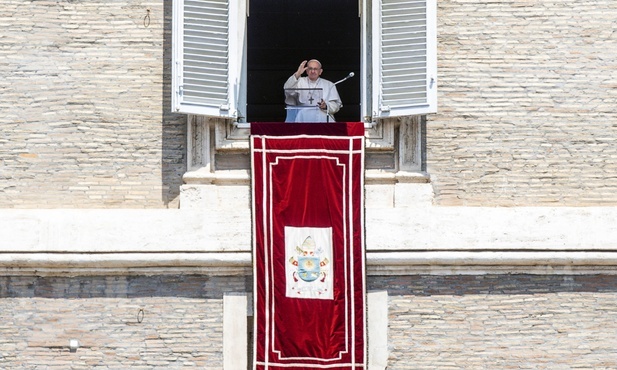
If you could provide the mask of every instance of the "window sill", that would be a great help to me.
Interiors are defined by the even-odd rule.
[[[207,166],[185,173],[183,177],[185,184],[203,184],[226,185],[250,185],[250,170],[225,170],[213,171]],[[430,176],[424,172],[393,171],[379,170],[365,170],[365,184],[375,185],[380,184],[413,183],[430,183]]]
[[[430,177],[428,173],[424,172],[398,171],[376,170],[371,169],[365,171],[365,184],[385,184],[408,183],[430,183]]]

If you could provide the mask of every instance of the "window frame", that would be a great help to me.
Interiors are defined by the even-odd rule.
[[[387,118],[435,113],[437,108],[436,0],[415,0],[414,3],[425,2],[426,52],[426,77],[425,86],[426,102],[422,104],[412,103],[391,107],[384,100],[382,89],[384,78],[383,57],[383,44],[382,10],[384,5],[405,1],[399,0],[358,0],[361,25],[361,113],[363,121],[368,123]],[[196,0],[174,0],[172,60],[172,110],[175,112],[230,119],[239,123],[246,122],[247,70],[246,64],[248,0],[202,0],[208,3],[226,4],[228,12],[227,53],[227,96],[224,102],[200,105],[185,101],[183,94],[184,42],[184,12],[185,4]],[[204,92],[210,87],[203,85]]]

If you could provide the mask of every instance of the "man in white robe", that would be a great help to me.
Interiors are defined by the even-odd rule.
[[[291,75],[284,85],[285,93],[285,101],[287,105],[287,115],[286,122],[335,122],[333,115],[339,111],[342,106],[341,100],[337,90],[335,84],[320,77],[323,71],[321,63],[317,60],[313,59],[307,62],[306,60],[302,62],[295,73]],[[308,76],[302,77],[303,72],[306,72]]]

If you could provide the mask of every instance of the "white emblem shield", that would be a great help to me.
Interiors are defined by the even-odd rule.
[[[286,284],[286,296],[292,298],[329,299],[333,299],[332,258],[332,228],[314,228],[310,227],[302,228],[285,226]]]

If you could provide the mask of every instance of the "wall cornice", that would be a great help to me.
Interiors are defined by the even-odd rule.
[[[366,252],[367,275],[442,275],[523,274],[617,274],[617,252],[454,252],[450,251],[430,252],[406,251],[402,252]],[[228,276],[252,274],[252,256],[250,252],[222,253],[58,253],[0,253],[0,275],[72,276],[121,275],[207,274]]]

